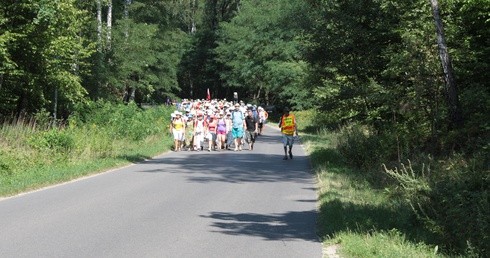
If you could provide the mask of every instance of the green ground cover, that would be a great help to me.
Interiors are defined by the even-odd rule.
[[[42,121],[50,121],[37,116],[38,123],[30,123],[25,119],[21,119],[12,123],[5,123],[0,129],[0,196],[8,196],[85,176],[146,159],[170,149],[171,139],[168,134],[168,119],[171,109],[162,107],[155,107],[145,110],[140,109],[135,105],[114,105],[106,103],[91,103],[79,107],[77,112],[72,116],[66,125],[55,127],[48,125],[43,125]]]
[[[318,233],[323,241],[325,247],[335,246],[340,257],[444,257],[436,243],[432,241],[432,233],[424,229],[416,219],[411,208],[404,199],[397,195],[384,183],[373,182],[372,177],[366,172],[352,167],[347,159],[341,155],[337,149],[339,138],[341,133],[321,128],[312,128],[313,120],[319,117],[312,112],[311,111],[295,112],[299,124],[300,138],[310,156],[318,182],[319,208]]]

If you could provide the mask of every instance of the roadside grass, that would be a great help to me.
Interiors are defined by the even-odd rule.
[[[140,117],[151,127],[158,127],[159,129],[149,132],[143,133],[144,137],[138,141],[124,137],[114,137],[113,128],[104,125],[103,121],[99,123],[70,125],[64,128],[37,128],[30,123],[5,124],[0,126],[0,197],[5,197],[86,176],[147,159],[169,150],[173,140],[167,132],[167,118],[172,110],[159,110],[157,111],[143,111],[150,112],[150,117]],[[130,110],[140,113],[137,109],[130,107],[122,107],[126,113]]]
[[[318,234],[322,240],[325,247],[335,246],[340,257],[443,257],[430,242],[430,233],[420,230],[410,208],[399,198],[389,190],[378,186],[374,183],[361,171],[357,171],[348,166],[344,159],[335,148],[338,135],[328,130],[313,126],[311,121],[307,120],[315,116],[303,113],[310,111],[296,112],[298,119],[301,140],[310,156],[313,167],[317,177],[319,191],[318,196],[319,215],[318,220]]]
[[[26,162],[25,160],[36,158],[36,155],[24,155],[24,157],[19,158],[23,153],[14,154],[18,160],[24,161],[13,169],[17,170],[9,176],[0,176],[0,196],[11,196],[23,192],[40,188],[58,183],[66,182],[81,177],[99,173],[114,168],[120,167],[150,158],[165,151],[170,149],[171,142],[168,137],[158,136],[154,136],[144,140],[145,144],[137,144],[133,143],[127,144],[122,144],[118,150],[114,150],[110,155],[103,157],[98,157],[94,155],[88,155],[78,159],[64,160],[60,157],[57,161],[38,156],[38,161],[34,162]],[[45,162],[39,162],[39,160],[45,160]]]
[[[414,243],[406,239],[404,235],[395,229],[388,231],[379,231],[369,234],[363,234],[352,232],[343,232],[336,235],[337,241],[341,243],[340,252],[347,257],[427,257],[444,257],[437,253],[437,248],[432,248],[424,243]]]

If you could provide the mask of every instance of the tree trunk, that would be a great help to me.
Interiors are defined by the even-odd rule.
[[[132,0],[125,0],[124,7],[124,18],[125,20],[129,19],[129,5],[131,4]],[[129,36],[129,28],[125,28],[125,38],[127,39]]]
[[[17,115],[19,117],[25,114],[28,102],[28,98],[27,94],[25,90],[22,90],[17,101],[17,109],[16,107]]]
[[[211,1],[207,1],[208,7],[208,13],[207,13],[209,21],[209,28],[213,31],[215,31],[217,29],[218,23],[218,0],[209,0]]]
[[[58,87],[55,87],[54,95],[54,99],[53,114],[53,126],[57,126],[57,117],[58,101]]]
[[[447,101],[448,102],[450,118],[451,122],[451,126],[456,128],[461,126],[463,122],[461,107],[459,102],[458,93],[453,74],[452,64],[451,63],[445,40],[443,25],[440,15],[440,11],[439,6],[437,0],[430,0],[431,4],[436,28],[437,38],[438,47],[443,70],[445,78],[445,85]]]
[[[97,0],[96,4],[97,8],[97,48],[98,52],[102,52],[102,7],[101,0]]]
[[[192,77],[190,71],[188,72],[188,76],[190,91],[190,97],[193,98],[194,98],[194,94],[193,83]]]
[[[196,18],[198,6],[198,4],[197,0],[192,0],[191,5],[191,13],[190,17],[191,21],[191,27],[190,32],[191,34],[195,34],[197,31],[196,22]]]
[[[111,49],[112,33],[112,9],[113,5],[112,4],[112,0],[108,0],[107,22],[107,50],[109,50]]]
[[[266,89],[265,94],[265,105],[268,105],[266,106],[270,105],[269,95],[269,91],[270,90]]]
[[[102,5],[101,0],[97,0],[96,2],[96,6],[97,10],[96,9],[97,29],[97,56],[98,68],[96,71],[97,77],[97,82],[94,91],[94,99],[98,98],[99,90],[101,87],[101,85],[100,70],[103,64],[103,57],[102,52],[103,54],[102,33],[102,26],[103,28],[102,19]]]
[[[133,0],[125,0],[124,5],[124,18],[127,19],[129,18],[129,5],[131,5],[132,1]]]
[[[255,100],[259,99],[261,92],[262,86],[259,86],[258,90],[255,96],[254,95],[254,100]]]
[[[134,102],[135,98],[135,88],[131,87],[130,89],[129,98],[129,102]]]

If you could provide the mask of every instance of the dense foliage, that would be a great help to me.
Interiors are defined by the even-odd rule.
[[[356,166],[373,172],[369,175],[388,183],[387,175],[378,173],[382,163],[389,164],[389,170],[410,159],[417,167],[423,164],[452,164],[455,159],[460,166],[439,165],[430,175],[418,175],[417,180],[428,183],[427,191],[408,194],[421,204],[415,213],[434,208],[425,218],[436,232],[446,236],[446,245],[458,251],[467,247],[467,242],[484,254],[489,234],[463,234],[463,239],[456,241],[456,233],[450,222],[466,217],[465,209],[476,209],[467,202],[478,202],[477,210],[488,208],[488,187],[477,182],[487,182],[490,160],[490,92],[487,77],[490,52],[490,2],[486,0],[408,0],[401,1],[381,0],[364,1],[352,0],[166,0],[126,0],[122,1],[102,0],[4,0],[0,6],[0,118],[49,112],[50,116],[66,118],[73,123],[80,121],[79,107],[89,100],[105,100],[114,102],[161,103],[170,98],[204,98],[208,88],[213,97],[232,98],[233,92],[238,92],[239,98],[256,104],[288,106],[298,109],[314,108],[320,112],[313,126],[329,128],[345,127],[338,146],[341,153]],[[67,137],[50,132],[33,141],[35,148],[52,148],[51,144],[70,151],[74,143]],[[488,215],[479,212],[470,230],[488,226]],[[117,136],[123,132],[136,139],[141,128],[137,126],[113,131]],[[108,122],[139,115],[131,112],[102,118]],[[459,208],[433,204],[462,200]],[[445,220],[439,215],[446,212],[453,214],[452,221]],[[461,175],[470,175],[467,182],[459,183]],[[447,80],[449,71],[454,78],[452,84]],[[450,59],[442,58],[444,50]],[[466,193],[451,196],[454,191]],[[443,174],[448,167],[451,173]]]

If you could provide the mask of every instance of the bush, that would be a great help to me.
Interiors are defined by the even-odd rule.
[[[354,125],[349,127],[344,127],[340,132],[337,145],[337,148],[341,155],[345,157],[348,162],[358,168],[378,171],[382,162],[386,160],[396,160],[396,143],[392,136],[388,133],[381,135],[374,135],[369,128],[370,127]]]
[[[9,176],[13,174],[12,165],[14,164],[14,160],[11,159],[6,153],[1,150],[0,151],[0,177],[3,176]]]
[[[449,166],[444,166],[430,182],[432,190],[428,195],[429,201],[426,205],[431,207],[431,213],[428,214],[428,218],[441,227],[444,241],[451,248],[459,252],[463,251],[467,248],[473,248],[485,258],[490,254],[490,250],[486,249],[490,247],[490,207],[489,198],[490,174],[488,168],[485,169],[485,165],[475,160],[484,160],[482,159],[476,159],[467,164],[464,162],[450,162]]]
[[[490,211],[489,196],[490,174],[481,157],[476,157],[468,163],[459,158],[454,158],[432,170],[426,169],[426,173],[415,173],[411,165],[404,166],[400,169],[385,169],[387,173],[398,181],[402,188],[404,196],[408,200],[419,220],[423,222],[426,228],[438,235],[445,248],[459,253],[470,252],[479,256],[486,257],[489,253]]]
[[[30,146],[38,150],[49,150],[54,151],[60,153],[65,153],[71,150],[75,145],[75,143],[71,135],[64,130],[56,129],[52,129],[48,131],[35,132],[32,136],[28,138],[28,142]]]
[[[118,139],[129,139],[135,141],[142,140],[148,136],[163,132],[165,128],[162,117],[170,117],[170,113],[168,109],[160,108],[155,108],[143,110],[134,103],[130,103],[126,105],[120,104],[114,104],[100,101],[98,102],[90,102],[77,106],[77,109],[71,117],[69,123],[73,126],[78,126],[87,125],[93,127],[104,127],[109,129],[110,137]]]

